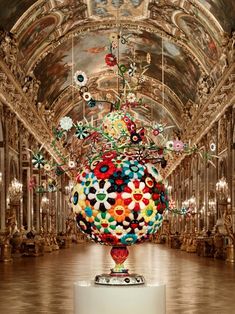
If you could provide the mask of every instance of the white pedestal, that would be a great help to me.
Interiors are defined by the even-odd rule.
[[[144,314],[142,313],[151,314],[166,314],[165,288],[165,284],[156,284],[148,285],[148,284],[136,286],[109,286],[95,285],[94,283],[83,281],[85,282],[78,282],[74,284],[74,314]]]

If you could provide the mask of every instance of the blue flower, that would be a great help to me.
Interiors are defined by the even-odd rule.
[[[90,99],[87,103],[90,108],[97,106],[96,105],[96,100],[92,99]]]
[[[124,161],[123,166],[123,171],[124,175],[128,176],[133,179],[141,179],[143,177],[145,169],[145,167],[139,163],[139,162],[135,160],[130,160],[132,161]]]
[[[83,178],[81,183],[84,188],[84,192],[87,196],[89,194],[90,188],[90,187],[94,185],[95,182],[98,182],[97,178],[94,174],[94,173],[89,172],[91,173],[86,174],[85,178],[84,179]]]
[[[75,136],[79,139],[81,140],[87,138],[89,136],[89,132],[85,126],[83,126],[77,125],[76,127]]]
[[[86,206],[84,210],[86,215],[86,216],[91,217],[92,217],[93,213],[92,208],[88,206]]]
[[[161,214],[157,213],[155,217],[155,220],[154,221],[150,221],[148,224],[148,234],[153,234],[157,232],[161,226],[162,225],[163,217]]]
[[[128,234],[124,235],[121,239],[121,243],[127,245],[131,245],[135,243],[136,242],[138,238],[136,234]]]

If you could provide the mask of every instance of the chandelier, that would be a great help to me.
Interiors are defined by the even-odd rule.
[[[218,200],[226,200],[228,196],[228,184],[225,177],[222,177],[216,184],[216,192]]]
[[[49,200],[47,196],[45,195],[44,195],[41,200],[41,212],[44,213],[48,211],[49,207]]]
[[[23,193],[22,187],[23,187],[22,183],[20,183],[15,177],[11,182],[8,190],[10,202],[14,203],[15,202],[19,202],[21,200]]]

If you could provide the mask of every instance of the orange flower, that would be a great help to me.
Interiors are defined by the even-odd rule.
[[[115,203],[110,209],[109,211],[108,211],[111,216],[115,218],[114,219],[118,222],[121,222],[125,220],[126,216],[128,216],[130,214],[130,210],[128,208],[124,203],[124,201],[120,198],[118,198]]]

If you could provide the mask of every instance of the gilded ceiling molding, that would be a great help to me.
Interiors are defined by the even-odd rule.
[[[207,131],[212,125],[223,113],[231,104],[235,97],[235,65],[228,70],[227,74],[221,81],[214,92],[210,96],[207,102],[194,119],[194,124],[188,130],[185,135],[187,139],[195,139],[197,143],[203,135],[207,133]],[[207,129],[204,125],[208,125]]]
[[[213,26],[214,29],[218,31],[221,37],[221,41],[222,40],[224,35],[224,31],[221,25],[220,24],[211,12],[200,3],[199,0],[189,0],[190,4],[191,3],[203,13],[210,21]],[[206,23],[208,22],[206,21],[205,21]]]
[[[39,115],[34,106],[28,99],[23,91],[21,87],[3,61],[0,60],[0,97],[2,102],[8,105],[25,127],[35,138],[40,143],[44,145],[44,147],[56,161],[60,162],[60,160],[55,152],[51,146],[51,140],[53,136],[51,132],[45,123]],[[61,151],[63,149],[59,148]]]
[[[12,32],[21,35],[22,32],[25,31],[28,26],[39,18],[40,18],[48,14],[48,10],[50,9],[49,2],[48,0],[39,0],[31,6],[28,10],[24,12],[12,28],[11,31]]]
[[[62,37],[49,44],[45,47],[44,51],[34,55],[34,58],[29,61],[27,72],[33,71],[36,67],[46,56],[63,43],[69,39],[73,37],[77,37],[81,35],[85,35],[88,32],[95,32],[101,30],[111,30],[117,28],[117,22],[114,20],[107,20],[105,21],[95,21],[87,22],[86,21],[84,25],[80,25],[71,31],[67,33]],[[192,59],[206,74],[208,71],[201,59],[200,56],[195,55],[194,51],[190,48],[181,40],[175,38],[161,30],[159,30],[156,26],[152,25],[147,21],[133,21],[135,22],[130,21],[126,21],[120,20],[120,26],[127,30],[133,31],[140,30],[159,35],[159,36],[168,40],[174,43],[182,48]]]
[[[53,102],[51,107],[54,112],[54,117],[53,122],[57,125],[59,121],[60,118],[66,115],[67,115],[67,113],[73,109],[73,107],[78,105],[78,104],[82,99],[81,95],[79,93],[78,89],[77,89],[71,85],[69,85],[63,90],[54,102]]]
[[[209,132],[213,125],[224,113],[228,107],[232,106],[235,100],[235,63],[224,74],[223,79],[219,83],[210,96],[201,111],[198,112],[197,116],[193,119],[193,123],[189,124],[185,135],[185,139],[191,141],[191,145],[197,144],[202,140],[203,136]],[[169,164],[167,168],[165,173],[166,177],[170,175],[175,168],[181,163],[185,156],[181,156],[179,157],[175,156],[173,160]]]
[[[193,17],[203,24],[211,35],[214,36],[217,34],[221,37],[219,38],[214,37],[218,43],[221,43],[222,38],[224,34],[224,32],[219,22],[215,18],[212,13],[208,10],[197,0],[191,0],[187,1],[175,0],[171,1],[167,0],[162,0],[158,1],[154,1],[150,2],[149,7],[150,12],[156,10],[158,13],[162,8],[162,16],[164,20],[165,13],[167,8],[171,8],[175,10],[172,15],[168,14],[167,19],[171,18],[171,20],[178,29],[181,30],[176,21],[176,16],[183,14]],[[169,20],[165,19],[165,23],[169,23]],[[195,13],[195,9],[201,13],[196,12]],[[155,21],[158,23],[158,20]]]

